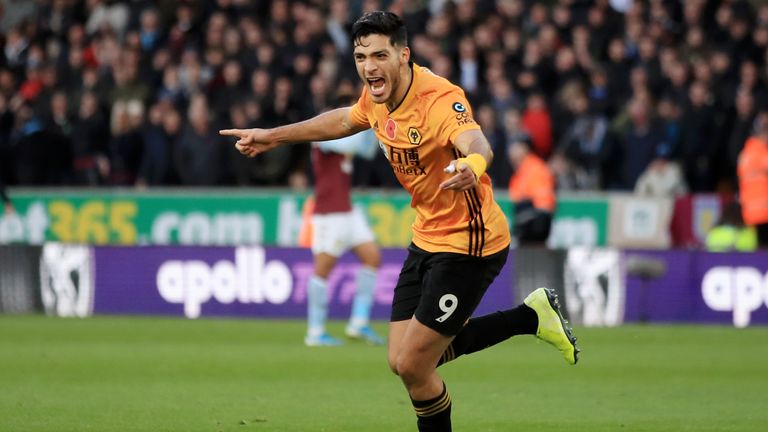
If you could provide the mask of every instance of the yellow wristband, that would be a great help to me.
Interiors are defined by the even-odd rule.
[[[487,168],[487,163],[485,158],[481,155],[477,153],[471,153],[465,157],[457,159],[456,164],[457,168],[460,163],[464,163],[468,166],[478,179],[484,174]]]

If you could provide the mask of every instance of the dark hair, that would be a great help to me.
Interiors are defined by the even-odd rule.
[[[389,36],[390,42],[393,46],[405,47],[407,44],[407,30],[401,18],[394,13],[382,11],[372,11],[361,16],[352,26],[352,42],[358,45],[361,38],[374,34]]]

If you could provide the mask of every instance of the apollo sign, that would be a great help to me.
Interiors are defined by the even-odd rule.
[[[283,304],[289,299],[293,290],[293,279],[290,268],[280,260],[267,261],[264,248],[258,247],[240,247],[235,250],[235,261],[220,260],[210,265],[202,260],[171,260],[161,264],[156,275],[157,290],[162,298],[169,303],[183,304],[185,316],[189,318],[199,318],[203,304],[213,300],[223,304],[230,304],[236,301],[240,303],[260,303]]]
[[[764,273],[753,267],[733,267],[720,266],[712,268],[705,273],[701,285],[701,291],[704,302],[711,309],[715,311],[733,312],[733,324],[737,327],[745,327],[749,325],[752,313],[764,307],[768,307],[768,273]]]

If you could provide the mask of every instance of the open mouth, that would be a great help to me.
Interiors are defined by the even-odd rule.
[[[378,77],[374,78],[366,78],[372,95],[377,96],[381,96],[384,94],[385,86],[385,79]]]

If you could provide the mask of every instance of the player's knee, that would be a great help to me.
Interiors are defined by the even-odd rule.
[[[375,269],[379,269],[381,262],[381,253],[377,245],[373,242],[368,242],[370,243],[365,243],[354,248],[353,251],[360,260],[363,265],[370,268]]]
[[[390,347],[390,349],[388,353],[388,364],[391,371],[396,375],[398,375],[397,364],[398,357],[399,353]]]
[[[389,367],[393,374],[394,373],[395,375],[399,375],[396,358],[394,359],[390,357],[389,360]]]
[[[395,373],[400,376],[403,382],[407,385],[410,383],[415,383],[419,381],[422,377],[424,375],[424,371],[420,369],[416,363],[400,356],[397,360],[395,367]]]
[[[380,268],[381,262],[381,257],[378,251],[375,253],[370,253],[365,255],[361,257],[361,261],[363,265],[367,267],[376,270]]]
[[[371,268],[378,269],[381,265],[381,255],[377,253],[370,256],[365,264],[366,265]]]

